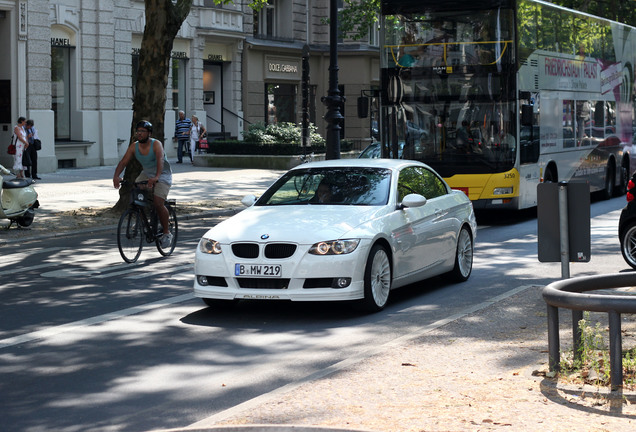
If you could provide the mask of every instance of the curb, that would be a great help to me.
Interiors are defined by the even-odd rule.
[[[300,425],[258,425],[232,426],[222,426],[206,428],[198,428],[192,429],[186,428],[159,430],[153,432],[370,432],[372,431],[357,429],[350,429],[323,427]]]

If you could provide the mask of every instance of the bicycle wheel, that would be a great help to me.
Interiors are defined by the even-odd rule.
[[[169,213],[169,231],[172,235],[172,240],[169,245],[162,246],[162,242],[163,236],[157,237],[156,240],[156,245],[158,250],[161,255],[165,256],[169,256],[174,250],[176,245],[178,234],[178,225],[176,213],[175,209],[171,206],[166,206]]]
[[[142,250],[143,242],[143,221],[142,223],[140,212],[136,209],[130,208],[121,217],[118,226],[117,234],[118,248],[123,259],[128,263],[134,263],[139,257]]]

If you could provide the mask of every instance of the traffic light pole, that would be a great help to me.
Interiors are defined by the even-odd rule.
[[[338,17],[337,0],[330,0],[330,55],[329,78],[329,85],[328,96],[321,98],[327,109],[325,118],[327,125],[326,159],[340,159],[340,134],[343,117],[340,111],[340,107],[344,102],[345,99],[340,94],[338,87],[338,49],[337,45],[338,41]]]

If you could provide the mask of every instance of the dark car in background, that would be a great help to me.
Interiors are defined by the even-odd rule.
[[[626,196],[627,204],[622,210],[619,221],[618,233],[620,242],[621,251],[624,259],[632,268],[636,269],[636,172],[628,183]]]

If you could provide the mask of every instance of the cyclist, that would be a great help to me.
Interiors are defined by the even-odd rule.
[[[136,130],[137,141],[130,145],[114,171],[113,184],[117,190],[120,186],[120,175],[133,156],[139,161],[143,168],[141,174],[137,177],[136,182],[147,181],[149,189],[154,187],[154,207],[163,228],[163,235],[161,239],[161,247],[168,247],[172,242],[172,235],[169,231],[169,214],[164,204],[172,183],[172,172],[161,142],[151,137],[152,131],[152,123],[143,120],[137,123]]]

